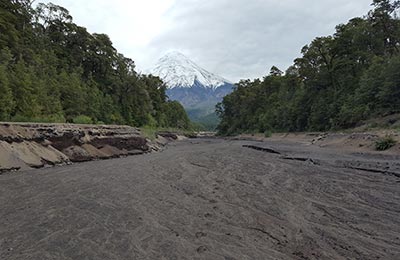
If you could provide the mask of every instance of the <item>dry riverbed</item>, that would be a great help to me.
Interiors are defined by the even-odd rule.
[[[213,139],[197,139],[170,143],[163,152],[101,161],[96,161],[59,167],[4,174],[0,178],[0,259],[218,259],[400,259],[400,158],[396,155],[341,151],[290,141],[266,141],[262,142]]]

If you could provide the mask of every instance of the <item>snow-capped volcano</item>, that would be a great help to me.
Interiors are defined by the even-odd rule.
[[[184,55],[178,52],[170,52],[159,60],[155,67],[151,72],[152,75],[158,76],[166,83],[167,87],[166,93],[170,100],[179,101],[185,108],[191,120],[205,125],[210,130],[215,128],[218,121],[215,111],[215,105],[222,100],[222,98],[233,91],[233,84],[221,77],[207,71],[199,66]]]
[[[177,88],[190,88],[194,86],[198,86],[215,89],[226,84],[230,84],[230,82],[223,78],[207,71],[199,66],[184,55],[179,52],[171,52],[160,58],[155,67],[151,72],[153,75],[158,76],[163,79],[169,89]]]

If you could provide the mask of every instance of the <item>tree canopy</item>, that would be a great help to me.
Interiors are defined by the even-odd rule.
[[[127,124],[135,126],[151,125],[152,126],[189,128],[190,122],[182,106],[178,103],[169,101],[165,93],[166,85],[157,77],[137,74],[134,61],[119,53],[113,45],[111,39],[105,34],[89,33],[85,28],[73,23],[73,19],[67,9],[53,4],[39,4],[33,9],[31,0],[0,0],[0,121],[7,121],[74,122],[74,118],[88,118],[94,123],[117,124]]]
[[[302,49],[302,57],[295,59],[294,64],[283,73],[276,67],[272,68],[270,74],[262,79],[251,80],[245,80],[238,83],[233,93],[225,97],[221,103],[217,105],[217,112],[221,118],[221,122],[218,128],[222,134],[234,134],[244,132],[286,131],[321,131],[354,127],[362,121],[374,117],[400,113],[400,24],[399,15],[400,1],[374,0],[372,4],[373,8],[365,17],[352,19],[346,24],[337,25],[335,35],[324,37],[318,37]]]

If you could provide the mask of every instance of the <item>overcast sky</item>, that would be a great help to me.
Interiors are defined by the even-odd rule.
[[[71,0],[63,0],[41,1],[37,2],[52,2],[68,9],[77,24],[86,27],[90,32],[105,33],[109,35],[118,51],[135,60],[138,71],[146,71],[166,52],[176,50],[182,52],[201,66],[234,82],[244,78],[255,78],[265,76],[271,66],[275,65],[284,70],[300,55],[300,49],[315,37],[332,34],[336,25],[347,22],[350,18],[365,15],[371,8],[371,0],[214,0],[210,1],[202,0],[87,0],[83,1]]]

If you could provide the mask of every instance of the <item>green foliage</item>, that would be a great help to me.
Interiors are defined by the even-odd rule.
[[[9,81],[7,75],[5,66],[1,65],[0,66],[0,115],[0,119],[1,121],[5,121],[10,120],[10,115],[14,108],[14,102],[11,89],[9,83]]]
[[[75,124],[93,124],[93,119],[88,116],[84,115],[80,115],[78,116],[73,118],[72,122]]]
[[[200,131],[215,131],[217,126],[219,122],[219,118],[215,112],[210,113],[206,110],[201,108],[195,108],[197,109],[186,110],[192,122],[196,124],[196,126],[199,130]]]
[[[52,4],[38,4],[34,11],[29,0],[20,0],[16,1],[0,1],[0,120],[54,122],[94,123],[101,122],[108,124],[125,124],[140,126],[190,128],[190,123],[184,110],[179,104],[167,101],[165,84],[157,77],[140,75],[136,72],[133,60],[125,57],[115,49],[110,38],[104,34],[90,34],[85,28],[73,23],[72,17],[65,8]]]
[[[268,138],[272,136],[272,132],[268,130],[267,129],[264,133],[264,137]]]
[[[162,110],[164,111],[164,114],[161,123],[160,127],[171,127],[179,129],[189,129],[191,125],[190,121],[183,107],[179,102],[175,101],[169,101],[165,103],[164,102]]]
[[[383,151],[389,149],[395,145],[396,145],[397,142],[396,141],[392,136],[389,135],[379,139],[375,142],[375,149],[379,151]]]
[[[400,1],[374,0],[372,5],[376,8],[363,18],[354,18],[346,24],[342,24],[336,27],[336,33],[331,36],[317,38],[301,50],[302,56],[295,61],[284,73],[276,67],[272,67],[268,76],[261,79],[239,81],[233,93],[225,97],[217,107],[216,111],[221,120],[218,128],[219,134],[230,135],[247,132],[284,131],[325,131],[355,127],[363,121],[378,116],[384,116],[400,112],[400,18],[394,14],[399,11]]]
[[[21,115],[15,115],[11,120],[11,121],[16,122],[29,122],[48,123],[65,123],[66,121],[62,114],[58,114],[60,115],[52,115],[46,116],[34,117],[34,118]]]
[[[174,133],[179,135],[188,136],[194,136],[195,134],[195,129],[183,129],[171,127],[156,127],[148,126],[144,126],[140,128],[141,132],[142,135],[147,138],[151,140],[155,140],[157,137],[157,133],[160,132],[169,132]]]
[[[141,134],[146,138],[151,140],[155,140],[156,138],[156,134],[159,130],[158,128],[150,126],[143,126],[145,127],[141,127]]]

